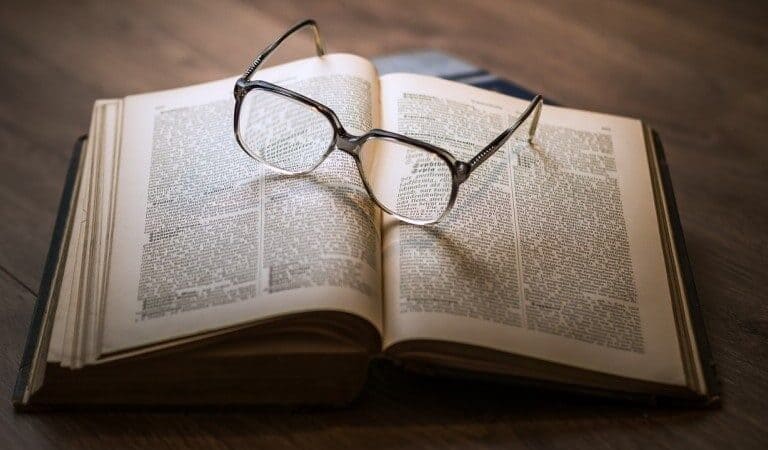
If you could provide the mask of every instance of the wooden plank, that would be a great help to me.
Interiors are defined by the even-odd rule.
[[[625,447],[765,447],[768,442],[768,312],[763,287],[768,280],[768,153],[763,149],[768,138],[768,50],[768,9],[760,2],[707,3],[678,0],[661,4],[642,2],[496,2],[492,0],[428,2],[311,2],[269,0],[253,5],[234,1],[198,2],[84,2],[76,5],[5,3],[0,18],[0,55],[5,64],[0,74],[0,271],[0,403],[0,448],[268,447],[273,448],[467,447],[592,448]],[[212,80],[237,73],[262,46],[291,23],[306,16],[318,19],[330,49],[372,56],[406,49],[437,48],[456,54],[565,104],[645,118],[662,133],[705,317],[725,391],[725,403],[721,411],[694,411],[637,407],[529,390],[438,380],[430,381],[378,367],[360,401],[351,409],[295,412],[269,411],[15,415],[8,401],[36,291],[72,142],[87,127],[92,100]],[[312,53],[308,37],[302,36],[280,55],[283,60]]]
[[[38,6],[27,3],[12,5],[0,18],[0,51],[5,61],[14,61],[0,72],[0,84],[4,89],[4,100],[0,106],[0,165],[4,169],[0,181],[0,212],[4,219],[0,224],[0,265],[35,289],[38,283],[67,162],[75,139],[87,130],[93,101],[98,98],[116,97],[208,81],[234,75],[246,66],[258,47],[283,30],[284,25],[259,16],[254,9],[236,3],[214,5],[208,2],[171,5],[151,2],[107,5],[96,1],[77,8],[57,3],[47,5],[45,14],[39,14]],[[309,36],[301,36],[276,57],[278,61],[305,54]],[[244,41],[237,33],[223,32],[213,23],[234,26],[250,38]]]

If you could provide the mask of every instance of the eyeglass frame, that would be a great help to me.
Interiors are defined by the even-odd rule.
[[[234,85],[234,96],[236,101],[234,113],[234,131],[237,143],[248,156],[266,165],[279,173],[298,175],[309,173],[321,165],[336,148],[350,155],[355,161],[363,184],[369,196],[382,210],[404,222],[416,225],[430,225],[440,222],[452,209],[457,198],[459,186],[468,179],[469,175],[504,145],[518,128],[533,114],[532,122],[529,128],[528,143],[532,142],[539,121],[543,99],[541,95],[536,95],[514,124],[501,133],[467,162],[458,159],[449,151],[426,142],[397,133],[375,128],[359,136],[348,133],[335,112],[323,104],[294,91],[287,89],[264,80],[249,80],[259,67],[283,41],[296,32],[306,27],[312,27],[317,56],[321,57],[326,54],[324,42],[314,19],[308,19],[294,24],[287,31],[258,54]],[[292,172],[274,166],[249,152],[240,135],[240,114],[243,100],[252,90],[261,90],[284,97],[303,104],[324,116],[333,127],[333,137],[328,148],[315,165],[304,171]],[[452,175],[451,192],[448,204],[440,216],[432,220],[421,220],[405,217],[390,209],[379,200],[372,191],[365,174],[360,157],[361,148],[369,139],[381,139],[399,142],[428,151],[438,156],[448,165]]]

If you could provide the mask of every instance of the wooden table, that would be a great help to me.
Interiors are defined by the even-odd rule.
[[[0,307],[0,447],[140,448],[151,447],[371,448],[520,447],[540,448],[667,447],[768,447],[768,194],[768,9],[764,2],[712,5],[678,1],[655,6],[642,2],[581,4],[532,1],[518,4],[480,0],[428,4],[412,0],[394,4],[380,2],[311,3],[277,0],[252,5],[237,1],[168,3],[164,2],[6,5],[0,9]],[[407,49],[434,48],[453,53],[537,91],[562,104],[644,118],[662,133],[705,319],[724,388],[723,409],[708,411],[641,407],[523,389],[492,387],[443,381],[429,382],[396,373],[373,377],[359,402],[350,409],[323,411],[197,411],[16,415],[9,399],[38,286],[72,143],[88,126],[92,100],[201,82],[236,74],[263,45],[298,18],[318,18],[332,51],[347,51],[369,57]],[[287,58],[311,54],[308,37],[282,53]]]

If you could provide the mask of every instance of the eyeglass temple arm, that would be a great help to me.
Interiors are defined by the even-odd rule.
[[[311,19],[307,19],[295,24],[282,35],[263,50],[253,61],[244,72],[242,79],[247,80],[256,70],[284,40],[296,32],[306,27],[311,27],[313,31],[315,47],[318,56],[322,56],[326,53],[325,49],[325,45],[315,20]]]
[[[498,149],[502,147],[519,127],[533,114],[532,122],[529,131],[528,142],[532,142],[539,120],[543,99],[541,95],[536,95],[524,112],[519,117],[515,123],[509,128],[503,132],[484,148],[468,162],[469,168],[467,175],[495,153]]]

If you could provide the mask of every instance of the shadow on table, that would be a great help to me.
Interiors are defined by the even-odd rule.
[[[177,444],[184,446],[227,447],[246,444],[267,447],[400,448],[404,445],[423,447],[453,444],[535,442],[545,444],[556,438],[588,443],[596,441],[604,443],[609,436],[621,436],[627,430],[645,433],[662,430],[667,433],[678,427],[700,428],[704,417],[713,411],[649,405],[550,390],[505,384],[431,377],[407,372],[385,361],[378,361],[372,365],[366,388],[353,404],[339,408],[250,408],[244,407],[138,409],[125,410],[65,412],[17,416],[16,419],[36,421],[35,427],[48,429],[60,445],[75,446],[84,442],[103,448],[109,445],[125,446],[129,443],[142,446]]]

